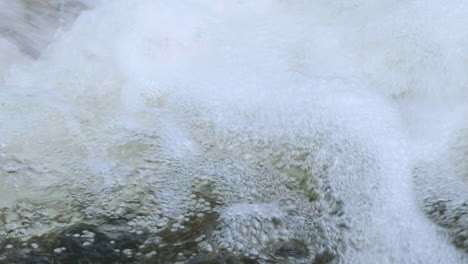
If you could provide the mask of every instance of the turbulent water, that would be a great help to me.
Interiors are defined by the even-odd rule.
[[[225,264],[378,263],[468,263],[468,22],[466,1],[408,0],[395,2],[303,0],[211,1],[125,0],[0,0],[0,263],[150,263]]]

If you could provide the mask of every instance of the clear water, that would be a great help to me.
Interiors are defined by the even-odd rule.
[[[19,263],[26,260],[36,263],[178,263],[468,263],[468,74],[467,2],[463,1],[401,1],[395,4],[362,0],[344,1],[293,1],[271,0],[245,1],[147,1],[0,0],[0,263]]]

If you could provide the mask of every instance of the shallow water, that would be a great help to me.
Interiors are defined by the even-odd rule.
[[[269,0],[247,1],[156,1],[0,0],[0,263],[382,263],[464,263],[468,261],[468,154],[468,74],[468,33],[465,28],[468,5],[462,1],[402,1],[397,4],[373,3],[364,0],[342,1],[291,1]]]

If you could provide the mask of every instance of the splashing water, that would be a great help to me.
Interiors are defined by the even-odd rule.
[[[156,1],[0,0],[0,263],[414,263],[466,263],[468,259],[468,133],[468,34],[466,30],[468,5],[463,1],[405,1],[390,4],[365,1],[293,1],[271,0],[245,1]]]

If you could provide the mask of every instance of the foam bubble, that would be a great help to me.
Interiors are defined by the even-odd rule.
[[[291,257],[297,264],[339,258],[346,262],[375,263],[408,262],[408,253],[415,262],[462,262],[467,255],[457,250],[446,237],[438,236],[438,227],[424,216],[414,196],[413,168],[438,159],[462,177],[465,166],[465,119],[467,111],[466,42],[468,38],[462,26],[468,6],[462,1],[447,3],[420,1],[392,4],[364,1],[216,1],[98,1],[21,1],[10,4],[0,0],[0,88],[0,120],[1,172],[10,176],[1,179],[9,191],[0,194],[9,197],[0,204],[10,217],[1,220],[5,227],[0,232],[9,239],[39,236],[76,223],[88,221],[102,228],[122,228],[131,233],[162,237],[166,261],[189,261],[243,259],[278,261]],[[459,197],[460,189],[450,187],[457,179],[426,173],[417,195],[446,193]],[[169,254],[188,247],[189,254],[208,255],[197,258]],[[449,183],[443,191],[433,187],[435,178]],[[431,208],[433,201],[420,202],[424,208]],[[30,213],[33,206],[39,206],[39,214]],[[129,256],[137,251],[121,248]],[[447,204],[455,212],[457,202]],[[184,236],[191,236],[187,246],[183,240]],[[158,249],[149,246],[147,255]]]

